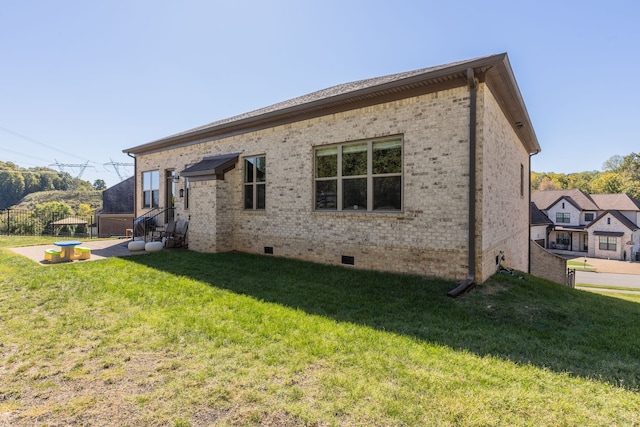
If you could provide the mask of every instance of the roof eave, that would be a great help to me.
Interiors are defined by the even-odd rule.
[[[244,133],[274,125],[295,121],[296,117],[306,114],[322,115],[322,111],[341,106],[347,111],[350,104],[370,99],[371,104],[375,104],[377,99],[393,92],[403,92],[419,86],[428,86],[445,81],[466,80],[466,70],[472,68],[479,74],[487,74],[490,82],[500,93],[502,100],[501,105],[523,144],[530,154],[536,154],[541,150],[538,142],[520,92],[512,72],[506,53],[503,53],[460,63],[397,80],[336,95],[240,119],[171,136],[123,150],[123,152],[134,156],[202,142],[213,139]]]

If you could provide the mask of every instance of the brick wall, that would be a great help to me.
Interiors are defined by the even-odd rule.
[[[467,276],[467,212],[469,91],[464,86],[434,93],[302,121],[236,136],[137,157],[138,185],[140,189],[140,171],[161,170],[175,168],[178,172],[206,156],[242,152],[237,167],[226,174],[224,181],[214,180],[191,183],[189,210],[184,209],[183,199],[176,200],[177,214],[190,219],[189,248],[200,251],[233,250],[263,253],[265,247],[273,247],[274,255],[339,265],[343,255],[354,256],[356,268],[406,272],[460,280]],[[403,213],[389,214],[358,212],[314,212],[313,179],[314,147],[331,144],[379,138],[399,134],[403,139]],[[479,209],[487,209],[498,199],[519,195],[519,167],[524,160],[528,172],[528,158],[510,128],[502,134],[498,127],[506,125],[496,104],[485,119],[485,133],[492,138],[483,142],[483,162],[496,171],[484,175],[480,183],[483,190],[493,192],[499,182],[501,194],[480,200]],[[242,156],[266,155],[267,169],[267,199],[265,212],[244,211],[242,200]],[[483,240],[481,258],[499,248],[515,254],[517,245],[527,252],[522,227],[507,224],[504,232],[493,222],[478,228],[479,233],[502,233]],[[515,213],[510,214],[509,219],[521,218],[519,198]],[[523,227],[528,227],[528,200],[523,205],[526,212]],[[481,263],[479,275],[484,281],[486,267]],[[136,206],[140,215],[141,195],[136,194]],[[527,256],[513,257],[519,267]],[[500,199],[501,206],[512,208],[512,204]],[[500,161],[487,159],[499,155]],[[491,148],[498,142],[502,148]],[[518,181],[518,189],[511,188]]]
[[[483,281],[496,271],[496,257],[503,251],[505,258],[504,265],[517,270],[527,272],[529,263],[529,217],[530,213],[529,200],[529,155],[519,141],[514,129],[507,120],[490,90],[485,87],[479,94],[482,104],[482,111],[480,131],[481,135],[480,141],[478,166],[479,174],[478,182],[479,188],[478,196],[481,209],[478,215],[480,224],[477,230],[478,236],[481,241],[481,275],[478,280]],[[521,188],[521,175],[523,180]]]
[[[98,226],[98,237],[125,236],[126,229],[133,229],[133,214],[103,214],[97,216]]]
[[[561,284],[566,285],[567,267],[566,259],[547,251],[535,242],[531,241],[530,244],[531,274],[538,277],[542,278]]]

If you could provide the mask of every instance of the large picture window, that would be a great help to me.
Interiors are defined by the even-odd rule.
[[[354,143],[347,143],[315,149],[315,198],[316,210],[363,211],[400,211],[402,207],[402,140],[398,138],[383,140],[376,140]]]
[[[612,251],[616,251],[617,247],[617,239],[616,237],[608,236],[599,236],[599,249],[602,250]]]
[[[255,156],[253,157],[248,157],[244,159],[244,208],[250,210],[264,210],[266,203],[266,156]]]
[[[159,171],[149,171],[142,173],[142,180],[143,208],[155,208],[159,207],[159,193],[160,195],[159,187],[160,183],[159,176]]]

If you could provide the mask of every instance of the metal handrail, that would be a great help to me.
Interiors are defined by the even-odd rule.
[[[145,236],[143,237],[146,242],[150,232],[155,231],[157,227],[165,224],[164,218],[170,213],[172,214],[175,212],[175,208],[155,208],[134,219],[133,226],[133,238]],[[163,215],[161,223],[157,220]]]

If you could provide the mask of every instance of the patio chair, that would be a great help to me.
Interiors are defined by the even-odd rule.
[[[176,224],[174,220],[170,220],[164,228],[158,228],[152,232],[151,241],[162,241],[166,239],[175,233]]]
[[[175,226],[175,231],[169,235],[166,236],[165,247],[170,248],[187,247],[187,241],[188,221],[184,220],[178,220]]]

